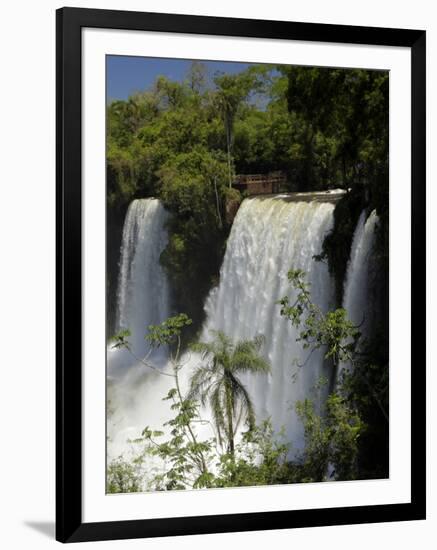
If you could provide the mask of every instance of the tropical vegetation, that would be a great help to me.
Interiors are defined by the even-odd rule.
[[[172,283],[177,310],[186,312],[193,321],[191,335],[200,326],[203,316],[203,302],[209,290],[217,281],[232,220],[229,214],[229,204],[241,201],[240,193],[232,187],[236,174],[259,173],[281,170],[288,176],[283,191],[305,191],[341,188],[349,191],[336,208],[334,230],[325,242],[323,254],[336,278],[339,302],[352,236],[359,214],[364,208],[375,209],[381,221],[379,230],[380,256],[387,262],[388,236],[388,73],[383,71],[276,65],[252,65],[236,74],[217,73],[211,79],[204,64],[193,61],[184,81],[172,81],[163,76],[158,77],[151,88],[133,95],[127,100],[112,100],[107,107],[107,185],[109,246],[108,253],[108,298],[114,295],[122,224],[127,206],[135,197],[158,196],[172,215],[169,222],[169,242],[162,256],[162,262]]]
[[[310,396],[294,405],[304,429],[305,446],[303,451],[293,452],[292,445],[284,437],[284,426],[278,433],[273,430],[270,418],[257,420],[251,396],[238,374],[244,373],[250,376],[270,373],[270,366],[262,355],[263,338],[259,335],[252,340],[236,342],[222,332],[214,332],[210,341],[191,344],[191,349],[197,356],[197,364],[190,370],[190,388],[184,393],[181,388],[179,375],[182,368],[187,368],[181,357],[182,332],[192,321],[184,314],[177,315],[156,326],[150,326],[146,338],[154,347],[168,345],[172,350],[169,357],[173,373],[161,372],[162,376],[172,376],[175,384],[162,399],[170,402],[174,416],[158,429],[146,426],[134,443],[138,445],[137,455],[128,462],[121,457],[110,463],[108,470],[108,492],[128,492],[138,490],[162,490],[314,482],[331,479],[342,480],[365,479],[382,476],[387,467],[388,455],[369,456],[369,450],[379,445],[388,428],[387,404],[388,400],[387,369],[369,362],[358,328],[350,322],[344,308],[324,313],[312,302],[310,288],[301,270],[290,270],[289,278],[295,298],[283,297],[279,303],[279,313],[300,329],[298,340],[309,353],[322,347],[326,361],[330,361],[337,380],[320,410],[316,410],[315,402],[321,401]],[[168,467],[150,477],[141,467],[151,456],[160,458]],[[129,348],[129,333],[124,331],[112,338],[115,346]],[[200,438],[198,427],[209,425],[210,438]],[[380,410],[379,427],[372,418],[375,408]],[[321,379],[313,390],[316,394],[328,381]],[[142,363],[147,367],[155,369],[146,359]],[[338,372],[340,365],[344,365],[343,372]],[[213,421],[206,419],[206,410]]]

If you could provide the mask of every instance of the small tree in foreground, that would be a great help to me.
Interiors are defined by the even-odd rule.
[[[235,343],[221,331],[214,332],[215,339],[211,342],[203,342],[192,345],[193,351],[200,353],[204,363],[196,368],[191,379],[190,398],[199,398],[203,406],[208,401],[213,415],[219,441],[222,446],[225,442],[229,453],[233,456],[235,448],[234,438],[241,422],[245,422],[252,431],[255,426],[255,414],[253,404],[248,392],[239,377],[243,373],[270,373],[270,367],[268,363],[259,353],[264,339],[259,336],[251,340],[242,341]]]

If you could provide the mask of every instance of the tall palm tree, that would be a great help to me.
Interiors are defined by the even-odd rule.
[[[223,445],[223,434],[227,445],[227,449],[230,454],[234,455],[234,438],[239,425],[243,419],[247,422],[249,429],[253,429],[255,425],[255,416],[253,404],[249,395],[238,375],[245,372],[254,373],[267,373],[271,370],[268,362],[258,354],[263,342],[263,337],[258,336],[251,340],[241,341],[234,344],[230,338],[220,331],[212,331],[216,338],[211,342],[203,342],[193,345],[192,349],[201,354],[204,363],[199,365],[192,375],[189,398],[199,398],[203,406],[209,401],[216,426],[219,443]]]

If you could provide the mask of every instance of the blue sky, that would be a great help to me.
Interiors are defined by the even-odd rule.
[[[163,75],[170,79],[179,81],[183,80],[191,63],[191,60],[186,60],[155,58],[116,56],[107,56],[107,98],[109,102],[115,99],[126,99],[134,92],[143,90],[150,87],[158,76]],[[200,61],[208,68],[208,75],[211,79],[216,72],[236,73],[245,69],[250,65],[246,63],[224,62],[218,61]]]

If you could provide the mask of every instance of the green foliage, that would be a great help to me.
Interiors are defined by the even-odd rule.
[[[108,473],[108,483],[112,492],[138,491],[142,488],[157,490],[255,485],[293,482],[297,467],[288,461],[289,445],[285,442],[283,433],[275,434],[268,419],[256,425],[253,406],[248,392],[238,377],[238,373],[268,373],[270,369],[267,363],[259,354],[263,341],[261,337],[235,343],[220,331],[213,342],[193,344],[192,349],[203,356],[192,376],[190,389],[187,395],[183,395],[179,382],[179,374],[184,365],[180,359],[180,342],[183,331],[189,326],[190,320],[184,313],[163,321],[160,325],[150,326],[146,337],[154,347],[176,344],[175,350],[171,355],[174,385],[162,399],[171,403],[172,416],[159,431],[145,426],[140,437],[130,442],[140,446],[140,451],[131,463],[121,460],[111,463]],[[148,456],[159,458],[166,467],[157,471],[140,472]],[[130,351],[128,337],[130,332],[126,330],[115,336],[113,341]],[[209,403],[216,423],[204,420],[200,414],[201,406],[205,407]],[[210,426],[212,437],[199,439],[196,428],[206,425]],[[239,424],[245,420],[247,428],[235,446],[234,440]],[[152,366],[143,358],[144,366]]]
[[[325,359],[332,359],[334,366],[338,366],[340,362],[348,362],[352,359],[360,333],[355,325],[348,320],[346,311],[342,308],[324,313],[311,301],[310,284],[305,281],[305,273],[301,270],[292,269],[288,273],[288,279],[297,294],[291,302],[288,295],[279,300],[281,307],[280,314],[291,321],[294,326],[303,327],[297,340],[301,342],[304,349],[310,348],[312,350],[325,348]]]
[[[176,416],[166,424],[172,426],[171,438],[162,442],[157,441],[163,435],[146,428],[136,442],[142,446],[142,451],[137,460],[143,461],[146,455],[157,456],[164,460],[166,465],[166,470],[153,476],[150,487],[156,490],[168,490],[194,488],[217,488],[268,485],[297,482],[302,468],[300,464],[289,462],[288,455],[291,446],[286,443],[282,432],[275,434],[269,419],[243,433],[233,452],[221,452],[217,446],[214,438],[191,444],[186,436],[185,427],[199,420],[196,404],[191,403],[188,412],[182,420],[179,406],[175,406]],[[203,470],[199,453],[207,460],[208,468]]]
[[[212,153],[202,148],[196,148],[189,152],[176,155],[163,164],[158,172],[160,179],[160,196],[165,206],[172,216],[169,222],[169,242],[162,255],[162,262],[169,276],[177,303],[176,307],[187,312],[198,327],[203,315],[202,304],[218,273],[223,255],[225,238],[228,230],[224,222],[225,196],[227,181],[227,167],[223,154],[219,152]]]
[[[187,315],[182,313],[167,319],[159,325],[149,325],[149,331],[145,338],[155,347],[174,344],[181,335],[184,328],[192,324],[192,320]]]
[[[306,446],[303,458],[303,472],[310,470],[309,479],[322,479],[326,472],[326,464],[334,464],[337,478],[345,479],[386,477],[388,473],[388,348],[384,333],[379,333],[379,341],[375,337],[370,341],[358,343],[360,336],[358,329],[348,320],[346,311],[342,309],[324,313],[311,300],[309,284],[305,280],[305,273],[300,270],[290,270],[288,275],[295,295],[292,302],[287,295],[280,301],[281,313],[297,327],[302,327],[298,339],[309,353],[320,348],[325,349],[325,358],[333,361],[333,377],[337,375],[340,363],[348,366],[342,370],[334,392],[330,394],[326,403],[325,412],[321,415],[315,414],[312,403],[308,400],[298,404],[297,411],[305,426]]]
[[[198,488],[210,486],[213,477],[207,466],[212,460],[211,453],[213,445],[213,439],[199,441],[195,434],[194,423],[201,422],[198,403],[192,400],[182,398],[177,387],[170,390],[164,399],[172,402],[171,408],[175,416],[163,424],[170,430],[170,437],[161,441],[165,434],[161,431],[152,430],[148,427],[144,428],[140,437],[135,442],[142,445],[142,458],[146,455],[156,456],[163,460],[167,466],[164,472],[154,475],[152,483],[155,490],[165,490],[184,489],[188,487]]]
[[[153,193],[153,167],[151,163],[151,152],[144,146],[138,137],[142,128],[153,123],[159,113],[158,97],[149,91],[131,96],[128,101],[114,101],[107,107],[107,187],[108,205],[112,208],[118,208],[129,203],[134,197]]]
[[[329,477],[339,480],[351,480],[357,478],[358,441],[365,428],[356,409],[349,404],[346,399],[337,393],[331,393],[328,397],[321,415],[316,413],[313,402],[308,399],[296,403],[296,410],[303,423],[305,431],[305,447],[300,456],[300,475],[305,482],[326,481],[330,466],[333,470]]]
[[[199,403],[183,395],[181,389],[179,381],[179,373],[183,365],[180,358],[182,332],[191,325],[191,319],[185,314],[180,314],[169,318],[159,325],[150,325],[148,334],[144,337],[156,348],[165,345],[170,346],[174,349],[170,354],[170,362],[172,366],[172,374],[160,371],[148,363],[145,359],[141,360],[145,366],[150,367],[163,375],[172,377],[175,385],[168,392],[162,400],[171,402],[171,409],[174,413],[174,417],[164,423],[163,428],[168,428],[170,437],[160,441],[165,435],[163,430],[152,430],[148,426],[144,428],[140,437],[133,442],[142,445],[142,451],[136,460],[142,462],[146,455],[157,456],[167,464],[166,471],[155,474],[149,482],[154,489],[161,490],[183,489],[188,486],[203,487],[208,486],[210,476],[209,471],[210,455],[214,439],[199,441],[196,431],[196,424],[203,422],[199,414]]]
[[[224,222],[224,189],[228,183],[228,170],[223,124],[210,90],[205,90],[202,78],[203,67],[198,64],[193,65],[186,81],[181,83],[159,77],[151,90],[131,97],[128,101],[114,101],[108,107],[107,174],[108,196],[108,219],[110,223],[120,209],[125,209],[130,201],[137,197],[158,196],[173,215],[169,227],[169,243],[163,255],[163,263],[169,274],[177,302],[174,306],[188,312],[197,327],[203,318],[201,304],[218,272],[228,228]]]
[[[217,75],[214,80],[217,89],[214,95],[215,104],[222,118],[224,124],[226,139],[228,166],[228,177],[229,187],[232,187],[233,174],[232,167],[232,153],[234,138],[234,127],[237,114],[243,103],[248,97],[252,93],[256,92],[260,85],[259,74],[256,67],[250,67],[249,69],[237,74],[225,74]]]
[[[360,441],[360,452],[359,461],[360,477],[364,479],[388,477],[389,467],[389,424],[388,420],[389,402],[389,379],[388,346],[387,334],[378,326],[373,337],[360,344],[359,353],[355,354],[353,371],[344,370],[341,377],[341,384],[345,395],[356,404],[361,416],[366,423],[367,428]]]
[[[289,66],[279,68],[288,80],[287,98],[289,111],[295,115],[297,146],[294,151],[296,164],[294,172],[301,190],[309,190],[321,185],[334,186],[353,187],[363,184],[370,186],[378,170],[381,174],[388,157],[388,72],[353,69],[354,70]]]
[[[142,490],[142,477],[138,467],[138,462],[129,462],[120,457],[115,459],[108,465],[107,472],[107,493],[121,493],[138,492]]]
[[[112,347],[118,349],[122,348],[129,349],[129,342],[128,338],[130,337],[131,333],[129,329],[123,329],[116,334],[111,337],[110,340]]]
[[[324,240],[322,254],[318,259],[327,259],[331,274],[335,276],[337,305],[342,303],[343,286],[353,235],[359,215],[365,208],[369,212],[375,208],[381,222],[378,229],[378,252],[388,270],[388,119],[388,72],[379,71],[332,69],[289,66],[280,69],[288,80],[287,98],[289,111],[295,118],[295,137],[292,152],[293,163],[292,171],[301,190],[330,187],[342,187],[349,190],[347,195],[337,203],[334,213],[334,228]]]
[[[267,485],[290,483],[294,481],[295,467],[288,460],[290,445],[284,441],[284,433],[275,434],[269,418],[244,433],[241,440],[236,446],[234,454],[225,453],[220,456],[217,472],[214,481],[214,487],[233,487]]]

